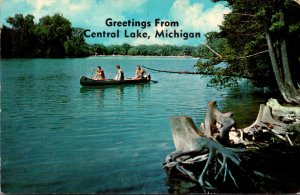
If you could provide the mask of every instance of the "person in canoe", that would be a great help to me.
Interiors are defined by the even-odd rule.
[[[131,78],[134,80],[140,79],[144,78],[145,73],[144,69],[141,68],[140,65],[137,65],[137,67],[135,73],[135,77]]]
[[[105,80],[105,76],[104,72],[101,67],[102,66],[98,66],[97,69],[95,76],[92,78],[95,80]]]
[[[116,65],[116,68],[118,72],[116,76],[115,75],[114,80],[119,80],[117,81],[124,80],[124,74],[122,70],[119,65]]]

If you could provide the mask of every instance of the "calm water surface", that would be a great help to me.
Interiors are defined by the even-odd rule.
[[[115,65],[120,64],[125,73],[125,77],[132,77],[137,64],[148,66],[153,68],[169,70],[193,71],[196,59],[190,58],[126,57],[90,57],[78,59],[13,59],[1,60],[1,175],[2,191],[8,193],[41,193],[66,192],[103,193],[107,192],[118,193],[168,193],[170,189],[165,172],[162,167],[162,163],[166,155],[175,150],[173,143],[169,121],[169,117],[173,115],[187,115],[192,116],[197,124],[204,120],[206,109],[206,105],[209,100],[216,100],[221,110],[235,112],[237,123],[243,126],[252,123],[256,117],[259,104],[266,101],[263,90],[254,88],[245,84],[239,87],[224,89],[207,87],[207,78],[203,78],[199,75],[183,75],[151,72],[152,78],[159,82],[140,85],[93,88],[85,88],[80,86],[79,79],[81,75],[91,76],[92,68],[101,65],[109,79],[116,75]]]

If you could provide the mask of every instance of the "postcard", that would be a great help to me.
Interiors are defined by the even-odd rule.
[[[7,1],[3,0],[1,7],[1,193],[8,194],[54,193],[115,194],[257,193],[300,193],[299,176],[300,82],[299,78],[300,52],[300,2],[296,0],[262,1],[216,0],[18,0]]]

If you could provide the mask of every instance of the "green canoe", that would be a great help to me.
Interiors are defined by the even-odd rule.
[[[127,78],[123,80],[119,81],[111,79],[100,80],[96,80],[83,76],[81,76],[80,80],[80,84],[83,86],[98,86],[115,85],[131,84],[135,84],[144,83],[150,82],[151,78],[151,76],[149,75],[146,77],[141,79],[137,79],[135,80]]]

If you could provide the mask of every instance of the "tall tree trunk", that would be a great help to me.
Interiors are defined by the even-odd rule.
[[[284,75],[284,80],[288,88],[288,91],[289,89],[292,96],[292,97],[296,99],[296,101],[300,102],[300,94],[296,89],[293,82],[290,70],[290,68],[288,60],[287,49],[286,42],[287,41],[283,40],[281,46],[282,63]]]
[[[291,93],[291,94],[296,95],[297,93],[297,91],[293,83],[292,76],[291,77],[290,67],[288,59],[287,48],[286,40],[284,38],[281,43],[280,51],[281,53],[281,59],[284,76],[284,81],[288,86]],[[284,12],[283,10],[280,10],[280,21],[283,22],[285,21]],[[285,34],[284,36],[286,36]]]
[[[284,74],[285,82],[289,84],[292,84],[292,79],[289,66],[288,58],[287,53],[286,42],[284,39],[281,44],[281,48],[282,62],[283,70]]]
[[[281,55],[283,71],[283,75],[281,72],[280,66],[275,54],[275,51],[273,47],[272,39],[270,34],[267,30],[266,32],[266,36],[269,52],[270,57],[273,70],[280,92],[282,95],[286,102],[300,104],[300,97],[299,93],[295,88],[292,82],[292,78],[291,78],[288,60],[285,41],[282,42],[280,53]]]
[[[268,32],[266,32],[266,36],[269,52],[270,57],[273,70],[277,84],[282,95],[284,99],[288,102],[287,94],[285,92],[284,87],[284,83],[282,77],[282,76],[277,60],[274,49],[272,45],[273,45],[270,33]]]

